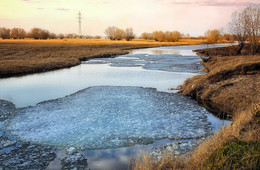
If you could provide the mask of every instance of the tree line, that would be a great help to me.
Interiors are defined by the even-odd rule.
[[[119,28],[115,26],[110,26],[104,31],[106,32],[104,32],[107,37],[111,40],[120,40],[124,39],[128,41],[130,41],[135,38],[135,35],[133,31],[133,28],[127,28],[124,30]]]
[[[149,40],[153,40],[161,42],[176,42],[180,40],[180,38],[184,38],[184,35],[177,31],[169,32],[171,31],[162,32],[164,31],[154,31],[156,32],[149,33],[145,32],[141,34],[141,38],[144,39]]]
[[[78,38],[78,35],[76,34],[65,34],[59,33],[61,34],[56,34],[44,29],[38,28],[33,28],[28,32],[21,28],[15,28],[11,29],[5,28],[0,28],[0,38],[5,39],[22,39],[26,38],[41,39],[54,39],[61,38],[59,39],[68,38]]]

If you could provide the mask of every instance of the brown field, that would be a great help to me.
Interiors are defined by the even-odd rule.
[[[52,70],[71,67],[80,64],[84,60],[91,58],[100,57],[109,57],[122,54],[127,54],[129,49],[143,48],[167,45],[201,44],[205,42],[205,40],[184,39],[179,42],[164,43],[153,41],[140,40],[126,41],[112,41],[105,39],[74,39],[36,40],[32,39],[18,40],[0,40],[0,78],[22,75],[34,73],[44,72]]]
[[[204,70],[209,73],[203,75],[199,75],[186,80],[179,91],[181,93],[189,96],[201,102],[206,108],[222,117],[226,117],[228,115],[232,115],[232,124],[222,129],[218,132],[207,139],[199,145],[197,149],[185,156],[184,158],[176,157],[171,153],[166,153],[160,161],[154,160],[148,155],[141,157],[135,161],[134,168],[139,170],[158,169],[258,169],[260,165],[260,78],[260,55],[250,56],[251,55],[241,56],[219,56],[214,56],[208,61],[203,63],[205,66]],[[216,52],[216,49],[211,50],[204,50],[211,54]],[[218,49],[217,51],[224,51]]]

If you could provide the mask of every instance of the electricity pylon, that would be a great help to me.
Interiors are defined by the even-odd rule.
[[[81,12],[79,10],[78,16],[79,30],[79,38],[81,38],[81,21],[82,17],[81,16]]]

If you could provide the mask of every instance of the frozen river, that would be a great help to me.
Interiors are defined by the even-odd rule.
[[[0,148],[0,167],[41,168],[53,169],[68,168],[113,169],[127,169],[131,154],[130,145],[135,155],[140,149],[156,153],[160,151],[154,149],[166,144],[179,148],[180,152],[191,149],[194,145],[193,139],[200,139],[208,135],[228,122],[220,120],[200,106],[196,102],[169,89],[178,87],[188,78],[202,73],[200,63],[201,59],[192,50],[210,47],[206,45],[194,45],[190,46],[163,47],[133,50],[127,55],[118,56],[114,58],[101,58],[88,60],[75,67],[44,73],[4,79],[0,80],[0,106],[0,137],[1,141]],[[21,157],[15,156],[17,152],[22,153]],[[214,47],[224,45],[210,45]]]

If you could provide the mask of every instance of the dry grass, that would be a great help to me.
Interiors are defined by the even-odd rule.
[[[175,157],[174,154],[175,153],[164,151],[166,152],[162,155],[162,159],[158,160],[157,159],[152,157],[148,154],[145,154],[139,157],[136,161],[132,168],[132,169],[137,170],[151,170],[170,169],[183,169],[185,165],[183,159],[179,157]]]
[[[27,74],[43,72],[64,68],[71,67],[80,64],[82,60],[86,60],[90,58],[101,57],[109,57],[128,53],[127,50],[140,48],[153,47],[165,45],[169,45],[198,44],[204,43],[204,40],[200,40],[184,39],[180,42],[166,43],[161,43],[149,40],[117,41],[112,41],[105,39],[69,39],[39,40],[30,39],[18,40],[0,40],[0,78],[22,75]]]
[[[154,40],[135,39],[131,41],[122,40],[118,41],[112,41],[108,39],[52,39],[44,40],[24,39],[15,39],[17,40],[9,39],[4,39],[6,40],[0,39],[0,43],[39,43],[44,44],[48,43],[55,44],[71,44],[90,45],[102,45],[121,44],[141,45],[147,45],[166,46],[186,45],[190,45],[203,44],[207,43],[205,39],[180,39],[180,41],[178,42],[158,42]]]
[[[0,43],[0,78],[27,74],[41,72],[70,67],[80,64],[82,60],[85,60],[89,58],[100,57],[110,57],[116,55],[123,54],[127,54],[129,49],[149,47],[154,47],[154,45],[119,44],[99,45],[89,45],[67,44],[38,43]]]
[[[232,115],[240,110],[246,110],[250,106],[259,102],[260,98],[260,56],[258,55],[256,56],[226,56],[228,57],[217,56],[213,57],[209,62],[205,63],[206,69],[208,74],[196,76],[186,80],[182,86],[180,92],[185,95],[188,95],[195,99],[200,101],[207,108],[211,111],[215,113],[219,114],[219,116],[225,116],[228,114]]]
[[[187,157],[185,161],[186,161],[187,169],[191,169],[196,167],[196,169],[205,168],[214,168],[214,167],[207,167],[213,165],[209,162],[212,155],[215,151],[221,148],[231,141],[236,141],[255,142],[259,142],[260,138],[260,124],[256,122],[257,112],[259,112],[260,110],[260,104],[258,104],[251,108],[253,108],[257,109],[257,111],[252,109],[252,110],[243,111],[235,116],[234,119],[233,123],[229,126],[225,127],[208,140],[207,142],[200,145],[194,153],[192,153],[188,156]],[[215,167],[216,169],[218,167],[217,164],[224,160],[220,160],[217,162],[215,162]],[[244,155],[245,158],[248,155]],[[240,158],[241,160],[244,158]],[[258,152],[260,152],[259,149]]]

